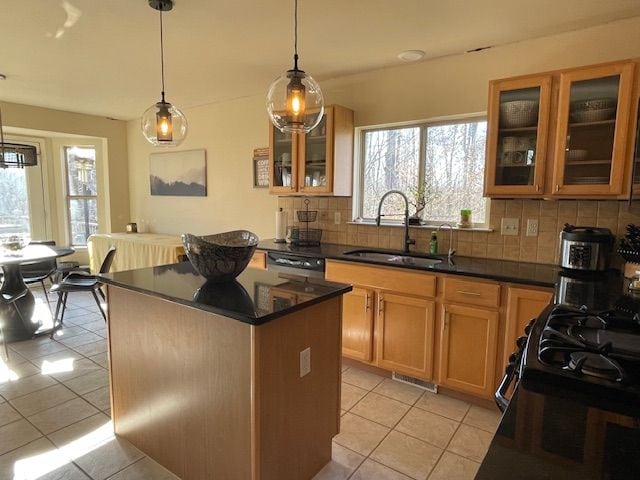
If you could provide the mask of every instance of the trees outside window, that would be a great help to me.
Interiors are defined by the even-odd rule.
[[[361,170],[362,174],[361,189],[355,194],[361,197],[355,201],[359,209],[359,216],[365,219],[375,219],[378,203],[384,193],[393,189],[406,193],[413,205],[409,214],[415,214],[415,204],[420,204],[417,197],[423,195],[427,203],[421,213],[425,223],[458,222],[461,209],[471,209],[475,224],[484,224],[486,219],[486,201],[483,197],[484,157],[486,137],[486,120],[467,119],[453,122],[370,129],[362,129]],[[383,213],[387,215],[404,213],[404,205],[400,196],[391,196],[385,202]]]
[[[97,207],[96,150],[92,147],[68,146],[64,148],[64,154],[67,182],[67,201],[70,243],[74,246],[86,246],[89,235],[96,233],[98,225]]]

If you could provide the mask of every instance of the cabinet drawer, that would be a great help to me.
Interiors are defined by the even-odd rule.
[[[384,267],[380,267],[336,261],[326,261],[325,277],[327,280],[354,284],[375,289],[388,290],[425,297],[435,297],[436,279],[435,275],[425,274],[420,272]]]
[[[496,284],[468,278],[464,279],[446,277],[444,280],[444,297],[445,301],[455,303],[463,303],[491,307],[498,307],[500,302],[500,285]]]
[[[247,267],[261,269],[263,270],[266,269],[266,256],[265,252],[260,251],[256,251],[253,255]]]

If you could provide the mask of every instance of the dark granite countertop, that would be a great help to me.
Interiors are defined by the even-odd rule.
[[[255,325],[259,325],[293,312],[346,293],[353,289],[350,285],[328,282],[321,279],[311,279],[250,268],[241,273],[234,282],[218,283],[208,282],[194,269],[189,261],[175,264],[106,274],[100,275],[104,283],[163,298],[175,302],[222,315]]]
[[[260,242],[257,248],[264,251],[270,251],[331,259],[422,270],[436,273],[451,274],[479,277],[504,282],[508,282],[547,287],[554,287],[558,273],[561,269],[557,266],[551,265],[469,257],[454,256],[450,264],[445,256],[439,256],[444,262],[427,267],[392,264],[382,261],[376,261],[344,254],[349,251],[369,248],[355,246],[335,244],[322,244],[316,247],[298,247],[280,243],[275,243],[271,238]],[[385,249],[374,249],[379,252]],[[394,253],[399,251],[387,250]]]

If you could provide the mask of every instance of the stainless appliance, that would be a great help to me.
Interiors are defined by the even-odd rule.
[[[606,228],[592,227],[582,227],[565,224],[560,236],[560,266],[569,269],[593,271],[602,271],[607,269],[608,265],[609,256],[612,250],[614,238],[610,230]]]
[[[286,252],[267,252],[266,265],[267,263],[267,270],[308,277],[324,278],[325,262],[324,258],[316,256],[310,256]]]

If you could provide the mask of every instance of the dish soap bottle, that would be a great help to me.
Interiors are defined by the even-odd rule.
[[[438,243],[437,234],[434,230],[431,235],[431,238],[429,244],[429,253],[434,255],[438,254]]]

